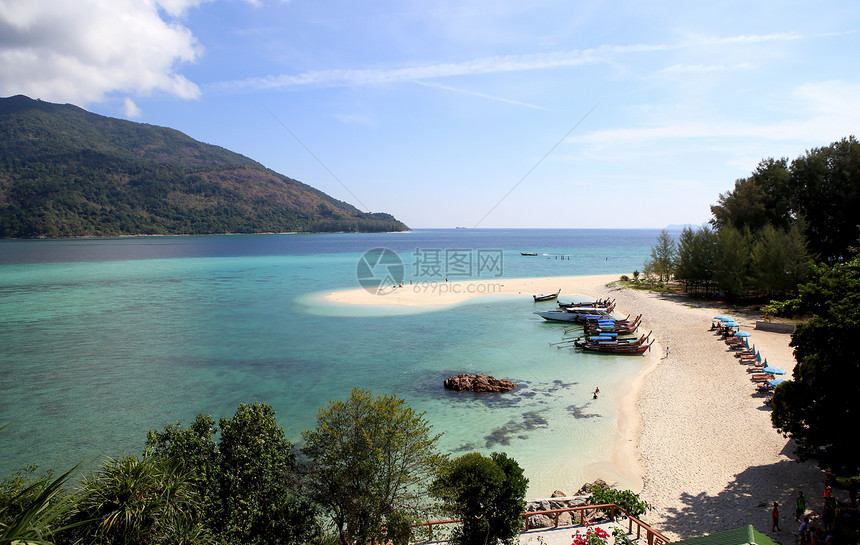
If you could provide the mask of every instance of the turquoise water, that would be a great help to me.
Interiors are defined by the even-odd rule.
[[[550,347],[564,329],[534,316],[531,297],[482,297],[448,310],[404,314],[356,310],[340,315],[317,306],[315,293],[358,286],[355,266],[365,250],[389,247],[402,257],[407,280],[425,280],[414,265],[434,250],[456,249],[476,257],[480,249],[503,256],[503,269],[480,272],[509,278],[631,272],[641,266],[658,232],[650,230],[424,230],[406,234],[354,235],[278,235],[27,241],[0,241],[0,423],[16,421],[0,433],[0,474],[5,475],[27,463],[65,468],[83,458],[141,452],[147,430],[180,420],[187,424],[197,412],[230,417],[240,402],[262,401],[273,405],[290,440],[300,441],[301,430],[313,427],[316,413],[328,400],[345,398],[353,386],[400,396],[428,417],[447,452],[505,451],[524,465],[534,496],[560,488],[579,488],[585,467],[606,461],[615,432],[616,402],[613,395],[644,363],[644,359],[587,355]],[[482,372],[510,379],[523,386],[511,394],[479,397],[445,392],[443,378],[458,372]],[[595,402],[589,394],[598,383],[604,395]],[[520,251],[554,254],[524,258]],[[572,255],[570,260],[556,259],[555,254]]]

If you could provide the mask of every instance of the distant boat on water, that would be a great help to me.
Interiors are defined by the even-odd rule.
[[[521,252],[521,255],[524,256],[536,256],[539,255],[535,252]]]

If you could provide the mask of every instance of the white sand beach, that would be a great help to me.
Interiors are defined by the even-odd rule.
[[[444,307],[454,305],[473,298],[488,295],[514,295],[521,294],[532,295],[560,289],[562,295],[581,295],[595,297],[592,293],[601,291],[606,284],[618,279],[619,275],[606,275],[513,279],[495,279],[448,282],[422,282],[389,289],[378,295],[361,288],[332,292],[324,295],[325,301],[357,305],[416,306]]]
[[[492,281],[456,282],[434,290],[404,286],[385,296],[373,295],[361,289],[326,294],[326,300],[358,305],[451,305],[485,293],[530,295],[562,288],[562,294],[615,298],[619,314],[643,315],[643,328],[653,330],[656,340],[651,355],[651,364],[633,384],[629,395],[621,403],[618,440],[606,473],[625,475],[625,482],[656,508],[643,518],[671,539],[688,538],[751,524],[782,543],[794,541],[794,498],[801,489],[807,498],[807,512],[821,512],[824,475],[814,464],[795,462],[792,443],[773,428],[763,395],[756,395],[745,366],[739,364],[722,340],[709,330],[714,315],[727,313],[736,318],[771,365],[783,367],[790,377],[795,364],[788,335],[754,330],[756,315],[742,315],[685,298],[607,286],[621,275],[498,280],[499,287],[483,292],[472,286]],[[781,531],[772,534],[770,505],[777,500],[782,518]]]

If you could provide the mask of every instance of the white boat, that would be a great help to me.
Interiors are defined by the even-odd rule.
[[[553,321],[572,322],[581,322],[585,320],[587,316],[593,316],[608,317],[612,315],[602,310],[591,307],[571,307],[564,309],[533,312],[547,320]]]

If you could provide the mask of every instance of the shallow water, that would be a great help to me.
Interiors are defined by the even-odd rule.
[[[614,392],[645,363],[642,358],[585,355],[548,346],[561,338],[563,326],[545,322],[532,313],[536,306],[529,297],[485,297],[443,311],[399,313],[352,309],[340,316],[315,308],[314,292],[357,287],[356,265],[363,252],[376,247],[392,248],[402,258],[407,279],[440,279],[418,274],[417,263],[439,249],[471,254],[475,267],[451,279],[532,277],[629,272],[640,267],[657,235],[654,230],[426,230],[403,234],[355,235],[277,235],[65,240],[61,241],[0,241],[0,422],[16,421],[0,433],[0,475],[28,463],[65,468],[83,458],[141,451],[147,430],[180,420],[186,424],[199,412],[231,417],[239,403],[261,401],[272,404],[290,440],[300,441],[301,430],[313,427],[316,412],[329,400],[346,398],[353,386],[401,396],[432,423],[446,452],[505,451],[520,462],[531,482],[532,496],[580,486],[587,465],[606,461],[615,432],[616,404]],[[505,395],[477,396],[447,392],[442,387],[443,378],[458,372],[482,372],[510,379],[522,387]],[[503,257],[503,270],[477,270],[478,251],[497,252]],[[595,402],[590,393],[598,384],[604,394]],[[554,254],[523,258],[520,251]]]

